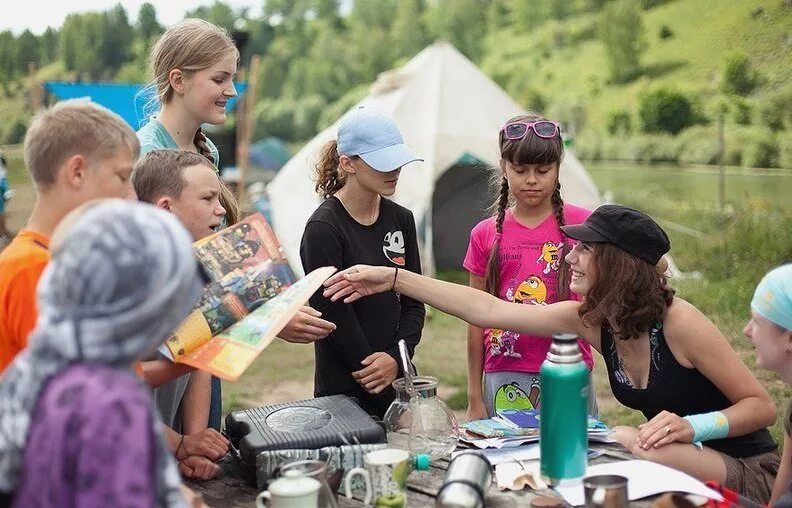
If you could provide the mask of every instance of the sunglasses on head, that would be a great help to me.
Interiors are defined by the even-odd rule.
[[[560,134],[559,124],[555,122],[547,120],[539,120],[541,121],[529,122],[519,121],[507,123],[501,130],[507,139],[512,140],[519,140],[525,137],[531,129],[537,136],[544,139],[551,139]]]

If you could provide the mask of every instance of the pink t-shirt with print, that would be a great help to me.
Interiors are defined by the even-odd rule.
[[[501,272],[498,296],[504,300],[530,305],[554,304],[557,300],[557,272],[559,264],[558,250],[563,245],[568,253],[572,241],[561,232],[553,214],[535,228],[529,228],[519,223],[512,214],[511,210],[506,210],[499,252]],[[551,342],[550,337],[537,337],[504,330],[484,329],[485,351],[485,372],[538,372],[549,350]],[[468,249],[463,265],[469,272],[480,277],[485,277],[490,250],[496,233],[494,217],[479,222],[471,231]],[[567,204],[563,207],[565,224],[578,224],[584,222],[591,212],[578,206]],[[580,341],[583,358],[590,370],[594,366],[590,344]],[[577,295],[570,293],[570,298],[577,299]]]

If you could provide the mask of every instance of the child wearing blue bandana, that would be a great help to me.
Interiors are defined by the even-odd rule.
[[[788,384],[792,384],[792,263],[776,268],[765,275],[755,290],[751,305],[751,318],[744,330],[744,334],[752,341],[756,349],[757,365],[777,373]],[[772,506],[792,507],[792,491],[789,486],[792,479],[792,410],[791,406],[784,419],[785,434],[782,460],[774,486],[771,501]]]

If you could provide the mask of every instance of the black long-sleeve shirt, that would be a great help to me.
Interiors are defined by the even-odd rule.
[[[364,298],[350,305],[340,302],[332,303],[318,291],[310,300],[311,306],[323,313],[322,317],[336,324],[337,328],[325,339],[315,343],[315,357],[316,363],[314,396],[345,394],[357,398],[364,409],[370,413],[382,417],[395,397],[395,391],[390,386],[378,395],[369,395],[350,374],[365,367],[360,362],[374,352],[386,352],[396,360],[401,377],[402,370],[397,341],[404,339],[408,347],[411,359],[421,336],[426,309],[422,303],[392,291]],[[379,215],[375,223],[366,227],[353,219],[336,197],[330,197],[321,204],[308,221],[302,239],[300,253],[303,266],[306,273],[316,268],[329,265],[342,269],[358,264],[399,267],[418,273],[422,272],[413,215],[409,210],[386,199],[381,199]]]

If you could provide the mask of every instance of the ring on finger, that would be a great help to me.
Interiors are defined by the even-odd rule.
[[[664,429],[666,435],[670,434],[671,432],[671,430],[669,426],[666,426]]]

